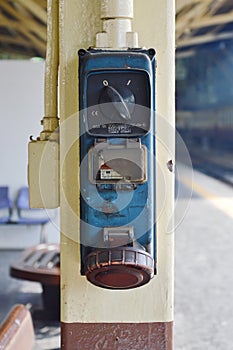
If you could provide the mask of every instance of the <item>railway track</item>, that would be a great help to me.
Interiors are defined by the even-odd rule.
[[[233,187],[233,157],[230,153],[226,154],[223,153],[215,155],[214,153],[206,153],[200,150],[190,151],[191,158],[194,169],[195,169],[217,179]]]

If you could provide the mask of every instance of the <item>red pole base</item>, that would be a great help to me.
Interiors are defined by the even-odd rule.
[[[173,322],[158,322],[154,323],[61,323],[62,337],[61,349],[64,350],[121,350],[172,350],[173,336]]]

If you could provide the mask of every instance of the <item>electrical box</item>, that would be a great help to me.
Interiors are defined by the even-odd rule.
[[[80,184],[81,197],[80,201],[81,213],[81,272],[92,283],[100,287],[112,289],[126,289],[139,287],[149,282],[156,272],[155,173],[155,49],[132,49],[115,51],[94,49],[86,50],[80,49],[79,53],[80,139]]]
[[[28,173],[29,195],[29,204],[31,208],[44,208],[51,209],[59,207],[60,203],[59,198],[59,146],[58,142],[54,141],[37,141],[39,140],[29,142],[28,147]]]

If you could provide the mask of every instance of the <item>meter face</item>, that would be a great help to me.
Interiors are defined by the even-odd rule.
[[[86,85],[87,87],[85,120],[86,126],[86,131],[93,136],[107,136],[112,137],[121,136],[141,136],[146,134],[150,128],[151,113],[150,108],[151,101],[150,80],[148,73],[144,71],[136,70],[117,70],[113,71],[91,72],[87,77]]]

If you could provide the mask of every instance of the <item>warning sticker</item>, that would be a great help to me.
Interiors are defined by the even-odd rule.
[[[111,168],[105,163],[101,166],[100,171],[100,179],[103,180],[118,180],[123,179],[123,176]]]

